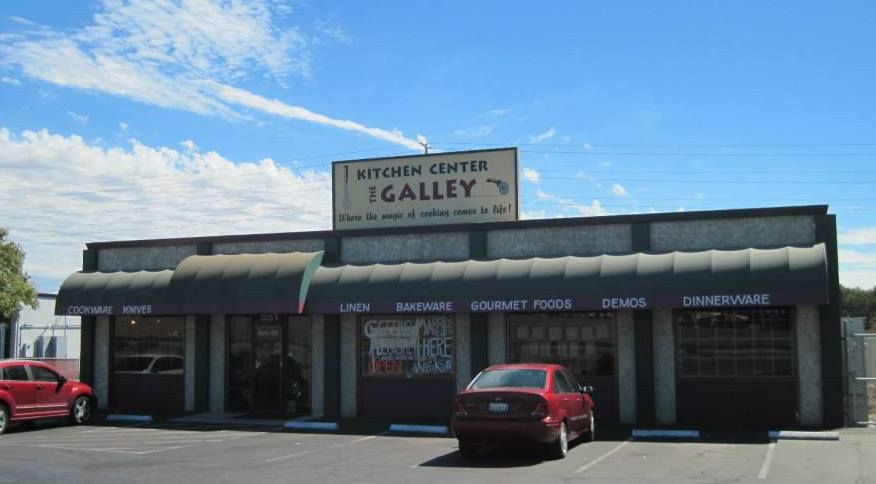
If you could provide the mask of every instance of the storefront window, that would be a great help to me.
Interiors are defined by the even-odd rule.
[[[380,316],[379,315],[363,317],[361,332],[362,376],[369,377],[412,378],[453,375],[455,370],[454,357],[454,319],[452,315],[432,315]]]
[[[615,334],[615,314],[610,312],[587,312],[583,313],[548,313],[510,314],[510,345],[511,361],[522,363],[551,363],[560,364],[568,368],[575,376],[584,381],[590,381],[595,377],[614,377],[616,353]]]
[[[113,321],[112,358],[110,389],[110,406],[114,409],[124,411],[163,412],[182,412],[184,405],[185,317],[119,317]]]
[[[795,373],[793,364],[795,349],[792,323],[794,312],[792,308],[742,308],[711,310],[675,310],[674,315],[678,340],[678,350],[679,376],[684,377],[736,378],[741,377],[792,377]]]
[[[311,415],[311,383],[312,379],[311,354],[312,339],[311,334],[311,316],[290,316],[287,322],[287,342],[286,375],[287,403],[287,415],[292,416]]]
[[[179,375],[183,375],[185,319],[180,317],[169,317],[165,318],[116,318],[113,346],[113,372],[118,373],[129,373]]]

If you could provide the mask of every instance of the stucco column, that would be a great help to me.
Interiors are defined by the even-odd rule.
[[[324,342],[324,319],[323,315],[312,315],[311,348],[311,375],[310,379],[311,385],[311,416],[323,416],[325,412],[325,390],[324,385],[325,381],[324,374],[325,365]]]
[[[633,311],[622,311],[617,313],[617,342],[619,417],[621,423],[630,424],[636,422],[637,410],[635,349],[634,316]]]
[[[185,411],[190,412],[194,411],[195,401],[195,380],[196,354],[195,350],[196,342],[196,329],[195,331],[196,320],[195,316],[190,315],[186,317],[184,343],[185,347],[184,364],[184,406]]]
[[[507,326],[504,312],[489,312],[488,317],[488,361],[490,365],[506,363],[507,359],[506,350],[506,332]]]
[[[796,307],[796,317],[795,332],[797,344],[798,383],[799,389],[799,417],[801,425],[812,426],[819,426],[823,424],[823,401],[819,314],[818,307],[810,305]]]
[[[470,313],[460,313],[455,315],[455,334],[456,370],[456,387],[457,391],[464,389],[468,384],[471,379],[471,344]]]
[[[221,314],[215,314],[210,316],[209,332],[210,344],[210,351],[209,355],[210,361],[209,377],[210,381],[209,388],[209,411],[215,413],[222,413],[225,411],[226,363],[226,322],[225,315]]]
[[[658,424],[670,425],[677,423],[676,402],[675,355],[675,342],[671,309],[653,310],[654,326],[654,363],[655,406],[656,420]]]
[[[341,371],[340,406],[341,417],[357,417],[358,356],[357,351],[357,314],[342,314],[340,325],[340,349]]]
[[[102,410],[108,409],[109,382],[110,360],[109,362],[110,348],[110,316],[98,316],[95,321],[94,375],[94,384],[93,389],[98,401],[98,408]]]

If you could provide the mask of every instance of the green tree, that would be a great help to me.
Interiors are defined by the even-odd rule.
[[[37,304],[37,292],[23,270],[25,255],[21,247],[13,242],[4,240],[9,232],[0,226],[0,321],[9,321],[16,316],[22,305],[27,305],[35,309]]]
[[[872,325],[876,319],[876,287],[869,289],[847,288],[841,286],[841,308],[842,316],[847,317],[864,317],[868,320],[868,325]]]

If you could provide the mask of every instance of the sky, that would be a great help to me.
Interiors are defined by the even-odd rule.
[[[873,2],[739,1],[548,2],[380,0],[365,2],[252,0],[154,0],[149,2],[36,0],[0,3],[0,223],[27,254],[25,269],[41,292],[56,292],[64,278],[80,269],[85,242],[331,229],[331,161],[417,154],[427,142],[433,152],[512,146],[520,148],[521,218],[546,218],[824,204],[837,216],[842,285],[869,288],[876,286],[876,68]]]

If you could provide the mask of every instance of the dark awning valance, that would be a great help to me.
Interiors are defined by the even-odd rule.
[[[418,263],[320,268],[313,280],[306,310],[312,313],[365,313],[444,312],[609,310],[663,308],[820,304],[827,303],[827,263],[824,243],[812,247],[759,250],[684,252],[542,259]]]
[[[311,278],[322,260],[322,252],[311,253],[255,254],[191,256],[183,260],[176,269],[153,272],[77,272],[66,279],[60,290],[56,301],[55,314],[86,315],[211,314],[298,313],[302,311]]]
[[[158,314],[172,310],[167,307],[166,290],[173,273],[172,269],[163,271],[115,272],[110,273],[94,272],[90,273],[82,272],[74,273],[65,280],[60,289],[55,304],[55,314],[88,316],[95,315]]]
[[[289,313],[302,313],[311,279],[322,260],[323,252],[307,253],[285,253],[191,256],[183,260],[174,271],[168,289],[168,300],[179,314],[220,314]]]

